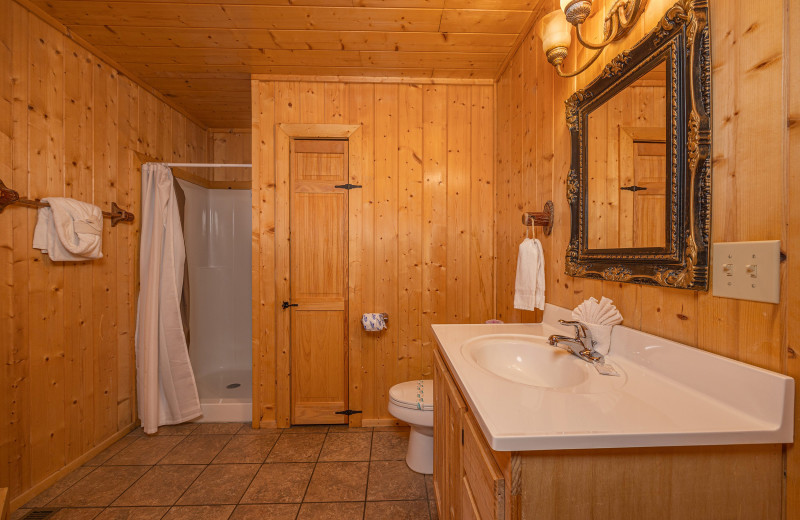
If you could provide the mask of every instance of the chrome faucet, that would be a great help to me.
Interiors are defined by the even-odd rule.
[[[591,332],[581,323],[577,321],[558,320],[563,325],[571,325],[575,327],[576,331],[576,337],[572,338],[567,336],[557,335],[551,335],[548,340],[549,344],[565,350],[590,363],[604,363],[604,356],[594,349]]]

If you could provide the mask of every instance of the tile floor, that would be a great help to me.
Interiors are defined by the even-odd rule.
[[[162,427],[157,435],[147,436],[137,429],[27,503],[12,515],[11,520],[17,520],[33,508],[62,508],[47,520],[232,520],[309,519],[427,520],[437,518],[431,478],[411,471],[404,462],[408,439],[408,428],[348,428],[344,426],[307,426],[281,430],[252,430],[249,425],[226,423],[205,423]]]

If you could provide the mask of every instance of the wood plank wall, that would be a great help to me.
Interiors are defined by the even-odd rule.
[[[102,260],[83,263],[54,263],[31,246],[36,211],[13,205],[0,214],[0,339],[2,358],[0,365],[0,487],[9,487],[12,501],[136,421],[133,346],[138,225],[121,224],[113,229],[105,220]],[[207,132],[71,40],[62,32],[10,0],[0,0],[0,180],[28,197],[67,196],[108,207],[112,201],[140,216],[140,177],[132,150],[165,160],[207,160]]]
[[[797,36],[800,10],[794,0],[769,0],[756,5],[745,0],[710,1],[713,80],[713,206],[712,229],[714,242],[780,239],[789,258],[782,270],[782,296],[780,305],[716,298],[707,293],[631,285],[569,277],[564,274],[564,257],[569,237],[569,211],[565,193],[565,181],[570,159],[569,133],[564,118],[564,101],[572,92],[588,83],[611,58],[640,39],[674,2],[670,0],[650,0],[644,18],[625,40],[607,51],[590,70],[574,79],[559,79],[544,58],[540,41],[531,32],[497,83],[497,299],[498,317],[507,321],[528,321],[534,317],[513,310],[513,286],[517,244],[525,234],[518,221],[521,208],[540,207],[544,199],[553,198],[557,219],[552,237],[542,240],[547,262],[547,301],[570,309],[588,297],[610,296],[625,316],[623,324],[755,365],[800,377],[795,336],[800,332],[800,284],[798,280],[800,210],[788,202],[800,194],[798,162],[800,155],[800,95],[800,40]],[[800,515],[800,454],[796,448],[788,447],[787,519]],[[573,45],[566,71],[585,61],[587,53],[576,53]],[[597,11],[590,34],[597,34],[597,23],[612,1],[605,0]]]
[[[390,315],[389,329],[380,335],[362,332],[349,340],[359,343],[361,387],[349,391],[363,397],[360,409],[365,425],[393,422],[387,411],[388,390],[393,384],[411,379],[432,377],[432,337],[429,324],[448,322],[481,322],[493,316],[493,86],[483,85],[336,83],[254,80],[252,85],[253,105],[253,331],[257,420],[263,425],[275,424],[275,350],[287,347],[275,344],[276,301],[288,298],[275,292],[275,215],[274,126],[279,123],[361,124],[362,177],[351,182],[363,185],[360,195],[362,202],[351,222],[351,233],[361,233],[362,249],[359,258],[350,258],[351,271],[362,273],[356,283],[362,312],[386,312]]]
[[[245,164],[253,162],[251,150],[252,138],[250,129],[238,129],[224,130],[210,129],[208,148],[211,162],[218,163],[226,163]],[[211,175],[209,179],[215,181],[250,181],[252,177],[252,172],[250,168],[217,168],[210,171]]]

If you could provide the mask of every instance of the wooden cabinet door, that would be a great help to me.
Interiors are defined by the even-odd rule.
[[[460,520],[462,500],[461,493],[461,480],[463,475],[462,452],[462,422],[465,409],[465,405],[455,384],[449,374],[439,353],[434,351],[434,488],[440,518],[451,520]]]
[[[503,520],[505,516],[505,479],[492,454],[472,413],[466,413],[463,422],[464,433],[463,460],[465,479],[472,493],[471,497],[479,514],[479,518],[486,520]]]
[[[334,186],[348,183],[347,142],[330,140],[293,140],[291,148],[290,205],[290,282],[291,308],[291,424],[341,424],[347,422],[347,416],[334,414],[347,408],[347,347],[348,341],[347,313],[348,191]]]

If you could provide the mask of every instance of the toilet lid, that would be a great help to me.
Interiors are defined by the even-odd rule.
[[[433,380],[414,380],[400,383],[391,387],[389,392],[390,400],[397,405],[406,408],[424,410],[433,410]]]

